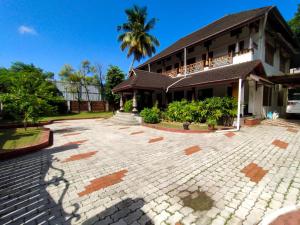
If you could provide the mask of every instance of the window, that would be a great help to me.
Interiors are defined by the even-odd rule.
[[[175,69],[179,68],[179,63],[175,63],[174,68],[177,68]]]
[[[283,95],[284,97],[283,92],[282,90],[278,92],[277,101],[277,106],[283,106]]]
[[[172,70],[172,65],[170,65],[166,67],[166,71]]]
[[[195,58],[191,58],[187,60],[187,65],[188,65],[192,64],[196,62],[196,58],[194,57]]]
[[[159,61],[158,60],[157,65],[161,65],[161,61]]]
[[[228,54],[232,54],[235,53],[235,44],[232,44],[228,46]]]
[[[158,73],[162,73],[162,69],[158,69],[157,72]]]
[[[230,86],[228,87],[227,88],[227,95],[228,97],[232,97],[233,88],[234,87]]]
[[[280,71],[284,73],[286,72],[286,59],[281,53],[280,55]]]
[[[213,89],[211,88],[207,88],[209,89],[202,89],[198,91],[198,99],[201,100],[205,100],[207,98],[213,97]]]
[[[274,58],[275,50],[273,46],[268,43],[266,43],[265,50],[265,62],[268,63],[268,64],[273,66],[274,62]]]
[[[192,101],[193,99],[194,94],[194,90],[188,90],[187,93],[187,99],[188,101]]]
[[[202,54],[202,58],[201,56],[202,60],[202,61],[206,61],[206,54]]]
[[[240,41],[239,44],[239,51],[243,51],[244,49],[244,41]]]
[[[213,58],[213,51],[212,51],[208,53],[208,58]]]
[[[272,88],[270,87],[264,86],[263,89],[263,106],[271,106],[272,104]]]
[[[190,53],[194,52],[194,47],[190,47],[190,49],[189,47],[187,52]]]

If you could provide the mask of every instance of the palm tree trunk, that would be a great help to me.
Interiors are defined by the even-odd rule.
[[[130,67],[129,71],[130,73],[133,68],[134,63],[135,61],[135,57],[133,57],[133,60]]]

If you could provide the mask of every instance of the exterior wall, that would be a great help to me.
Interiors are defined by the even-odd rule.
[[[89,110],[89,106],[87,101],[82,101],[80,104],[80,110],[83,111],[103,112],[107,111],[106,110],[106,102],[104,101],[93,101],[91,104],[91,110]],[[70,101],[70,109],[68,109],[72,112],[78,112],[79,108],[78,102],[76,101]]]

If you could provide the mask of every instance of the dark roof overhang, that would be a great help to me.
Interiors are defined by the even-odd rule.
[[[295,73],[297,74],[292,74],[278,75],[269,77],[268,79],[274,83],[279,84],[281,84],[287,86],[300,86],[300,73]]]

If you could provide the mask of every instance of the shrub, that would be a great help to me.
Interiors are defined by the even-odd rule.
[[[183,114],[187,114],[183,111],[187,109],[186,108],[185,106],[189,103],[185,100],[181,100],[183,101],[175,101],[169,104],[166,113],[166,118],[167,116],[168,120],[178,122],[183,122]]]
[[[143,120],[145,123],[149,123],[153,124],[161,122],[160,121],[160,110],[156,107],[158,106],[155,106],[151,108],[144,108],[141,112],[140,114],[143,119]]]
[[[236,99],[231,97],[225,97],[223,98],[222,99],[222,114],[223,122],[225,126],[231,126],[233,123],[234,118],[237,114],[237,108],[238,104]]]
[[[127,112],[132,112],[133,108],[133,100],[131,99],[132,100],[127,100],[124,105],[124,111]]]

